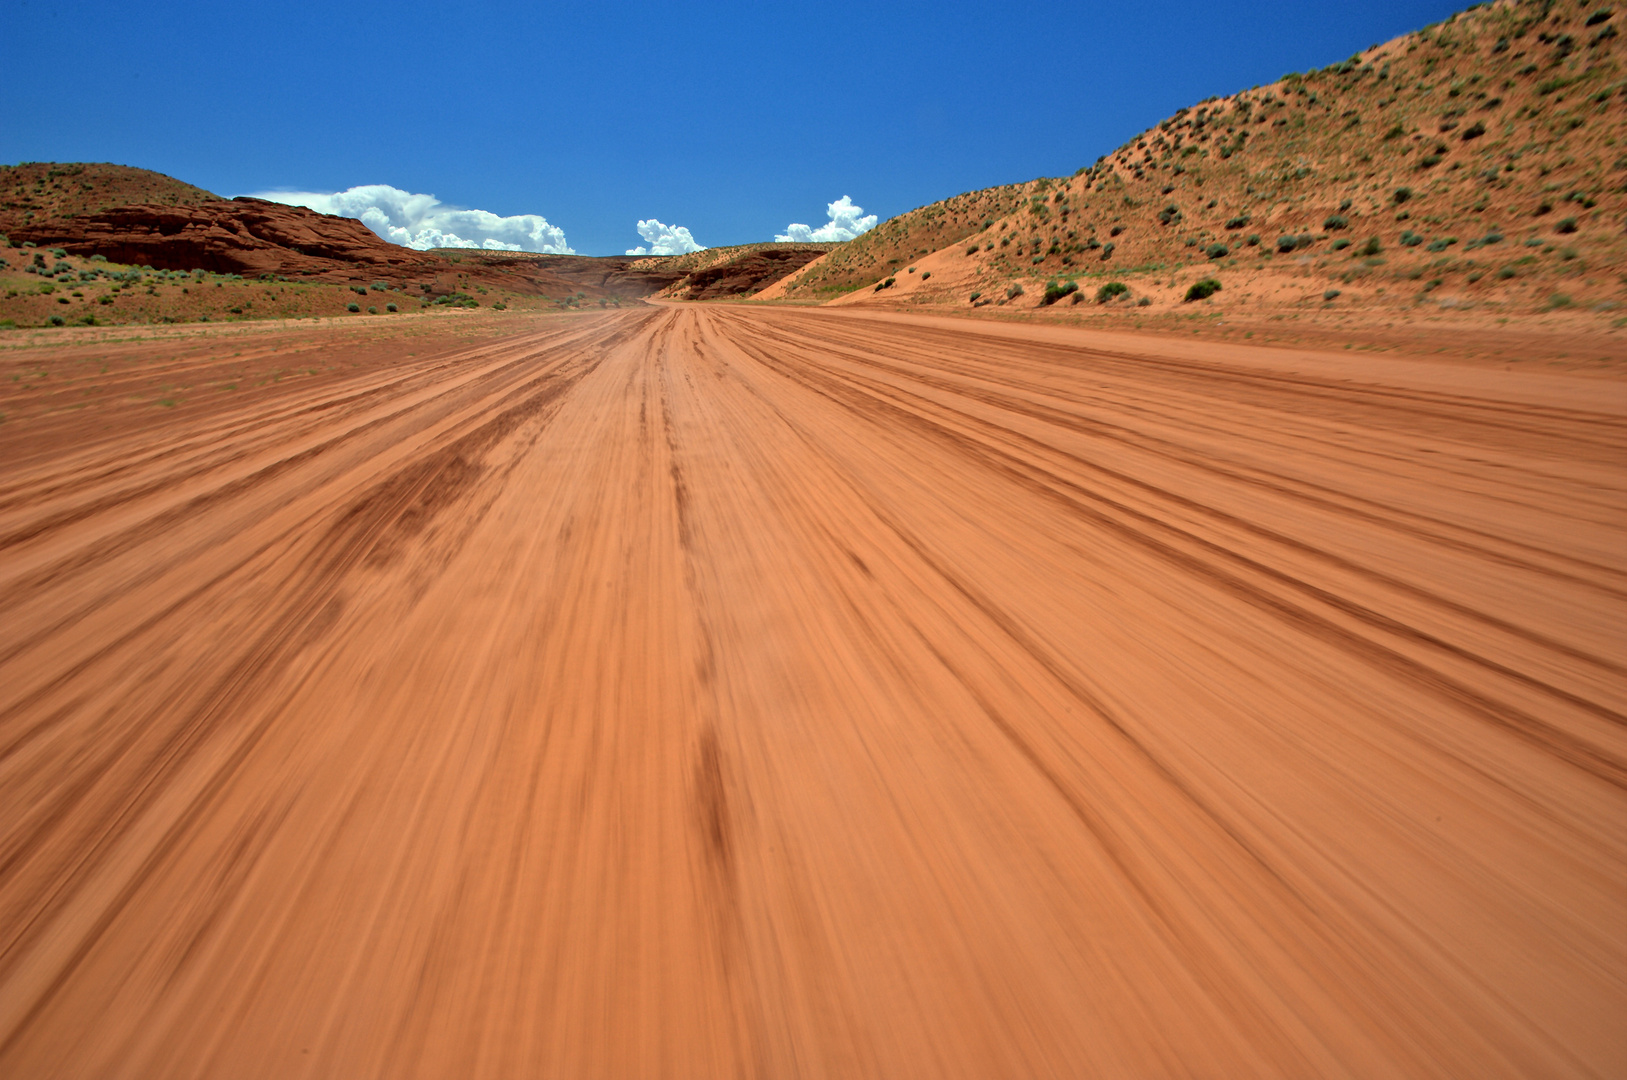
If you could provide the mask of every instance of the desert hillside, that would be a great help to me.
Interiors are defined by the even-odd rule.
[[[1212,306],[1263,309],[1433,306],[1509,313],[1582,306],[1611,310],[1622,302],[1627,254],[1623,207],[1627,178],[1620,16],[1597,4],[1524,0],[1483,6],[1324,67],[1181,110],[1074,175],[961,196],[913,212],[838,250],[776,291],[788,299],[828,299],[817,268],[863,256],[865,272],[843,279],[836,302],[1027,307],[1101,300],[1117,307],[1176,309],[1206,293]],[[904,221],[952,218],[958,205],[1020,191],[1019,205],[929,253],[905,234]]]
[[[851,241],[837,246],[821,259],[761,295],[765,298],[827,299],[841,295],[893,273],[908,260],[965,240],[1018,209],[1035,187],[1035,183],[1008,185],[966,193],[896,216]]]
[[[30,222],[35,218],[68,217],[134,204],[181,206],[220,200],[220,196],[164,174],[145,169],[106,163],[25,162],[20,164],[0,166],[0,233]]]

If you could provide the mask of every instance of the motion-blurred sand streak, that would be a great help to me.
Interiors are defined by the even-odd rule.
[[[1627,619],[1627,405],[1618,382],[1094,337],[1074,332],[786,310],[674,307],[537,323],[526,334],[219,406],[184,425],[134,427],[12,465],[0,479],[0,1062],[6,1077],[1606,1076],[1627,1074]]]

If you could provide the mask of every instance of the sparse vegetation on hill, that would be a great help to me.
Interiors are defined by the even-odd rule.
[[[786,243],[764,242],[760,243],[707,248],[677,256],[648,256],[640,258],[631,264],[631,268],[643,270],[663,269],[686,273],[708,269],[723,263],[756,253],[768,251],[809,249],[824,252],[840,247],[838,243]]]
[[[1547,309],[1557,291],[1579,305],[1608,310],[1627,301],[1627,76],[1621,63],[1620,14],[1604,4],[1574,0],[1500,0],[1319,69],[1180,110],[1073,176],[971,193],[910,212],[843,246],[787,284],[786,295],[845,292],[886,278],[902,258],[920,261],[929,246],[924,222],[972,222],[972,231],[945,229],[932,257],[933,285],[863,294],[885,303],[968,305],[969,290],[987,294],[1006,283],[1111,279],[1131,284],[1144,305],[1180,306],[1198,281],[1224,282],[1212,305],[1320,309],[1331,289],[1348,305],[1482,307],[1512,311]],[[961,208],[1000,206],[984,223]]]
[[[206,190],[151,170],[104,163],[53,163],[30,162],[0,167],[0,231],[44,217],[72,217],[117,206],[140,204],[176,206],[214,201],[220,198]]]
[[[823,299],[853,291],[887,277],[914,258],[948,247],[982,232],[1021,205],[1033,184],[1014,184],[967,193],[902,214],[844,244],[832,245],[833,251],[785,283],[784,296],[794,299]]]

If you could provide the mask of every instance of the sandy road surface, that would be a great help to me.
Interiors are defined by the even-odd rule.
[[[522,336],[446,346],[186,409],[113,412],[101,427],[10,425],[0,492],[0,1075],[11,1077],[1211,1077],[1616,1076],[1627,1074],[1627,515],[1627,403],[1619,382],[1186,346],[791,310],[654,309],[535,321]]]

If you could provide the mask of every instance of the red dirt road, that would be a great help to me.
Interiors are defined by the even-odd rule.
[[[1627,400],[1621,381],[789,309],[676,307],[534,320],[523,335],[455,343],[172,410],[130,409],[7,421],[0,489],[0,1076],[37,1077],[1486,1077],[1627,1075]]]

